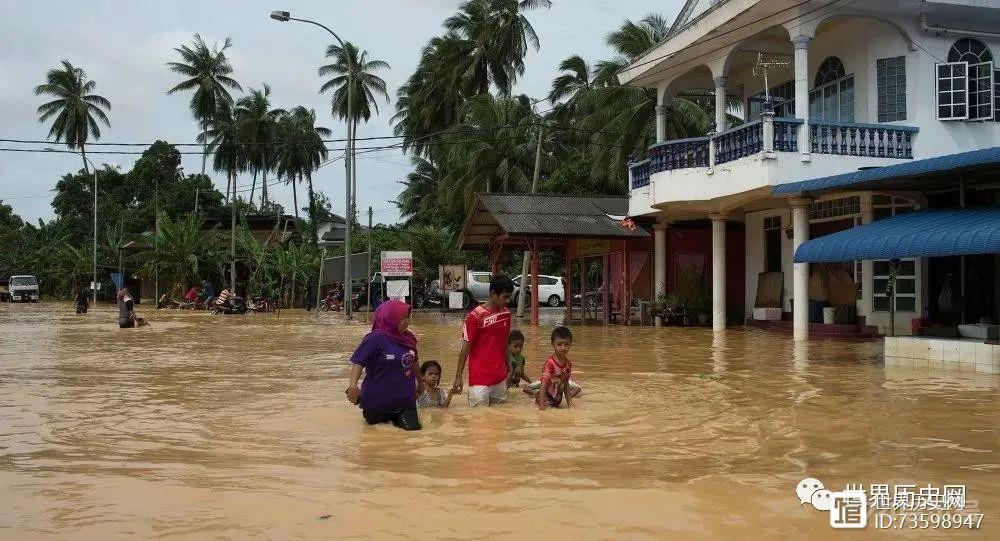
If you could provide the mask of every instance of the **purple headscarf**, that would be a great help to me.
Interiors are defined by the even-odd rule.
[[[403,333],[399,333],[399,323],[410,315],[411,307],[404,302],[397,300],[391,300],[383,303],[376,309],[373,320],[372,333],[379,333],[396,343],[402,346],[415,351],[417,341],[415,335],[408,330]]]

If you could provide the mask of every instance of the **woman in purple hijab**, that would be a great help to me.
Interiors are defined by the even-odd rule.
[[[408,329],[410,314],[410,305],[397,300],[382,303],[375,313],[371,332],[365,336],[351,358],[352,366],[349,386],[346,391],[348,399],[361,407],[364,418],[369,425],[390,422],[397,427],[407,430],[421,430],[415,402],[418,382],[418,360],[415,336]],[[359,389],[358,383],[363,371],[365,376]]]

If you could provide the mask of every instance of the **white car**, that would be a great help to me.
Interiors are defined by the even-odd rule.
[[[562,277],[557,276],[539,275],[538,280],[540,293],[539,298],[540,302],[552,307],[559,307],[565,300],[565,288]],[[512,297],[512,305],[516,305],[517,299],[520,293],[521,275],[512,278],[516,288]],[[528,289],[530,292],[530,275],[529,277]]]

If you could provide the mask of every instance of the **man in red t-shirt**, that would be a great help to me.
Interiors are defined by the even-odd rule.
[[[458,362],[453,390],[456,394],[461,392],[463,385],[463,374],[467,360],[469,365],[469,402],[471,406],[489,405],[506,401],[507,395],[507,378],[509,370],[509,361],[507,353],[507,341],[511,326],[511,314],[507,308],[514,288],[512,281],[507,276],[499,275],[492,278],[490,284],[490,298],[484,305],[476,307],[468,314],[463,329],[463,344]]]

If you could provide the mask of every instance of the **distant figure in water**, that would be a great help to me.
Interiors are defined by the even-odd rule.
[[[147,320],[137,316],[134,310],[134,301],[127,288],[122,288],[118,294],[118,307],[119,313],[118,322],[120,328],[133,328],[148,325]]]
[[[394,299],[383,304],[375,311],[371,332],[365,336],[351,358],[352,364],[349,386],[346,391],[347,399],[361,407],[364,419],[369,425],[390,422],[395,426],[407,430],[421,430],[416,407],[416,400],[418,389],[418,359],[416,338],[408,329],[410,318],[410,305]],[[359,390],[358,383],[363,371],[365,376]]]
[[[76,297],[75,304],[76,314],[86,314],[88,311],[88,299],[87,290],[83,288],[78,290]]]

